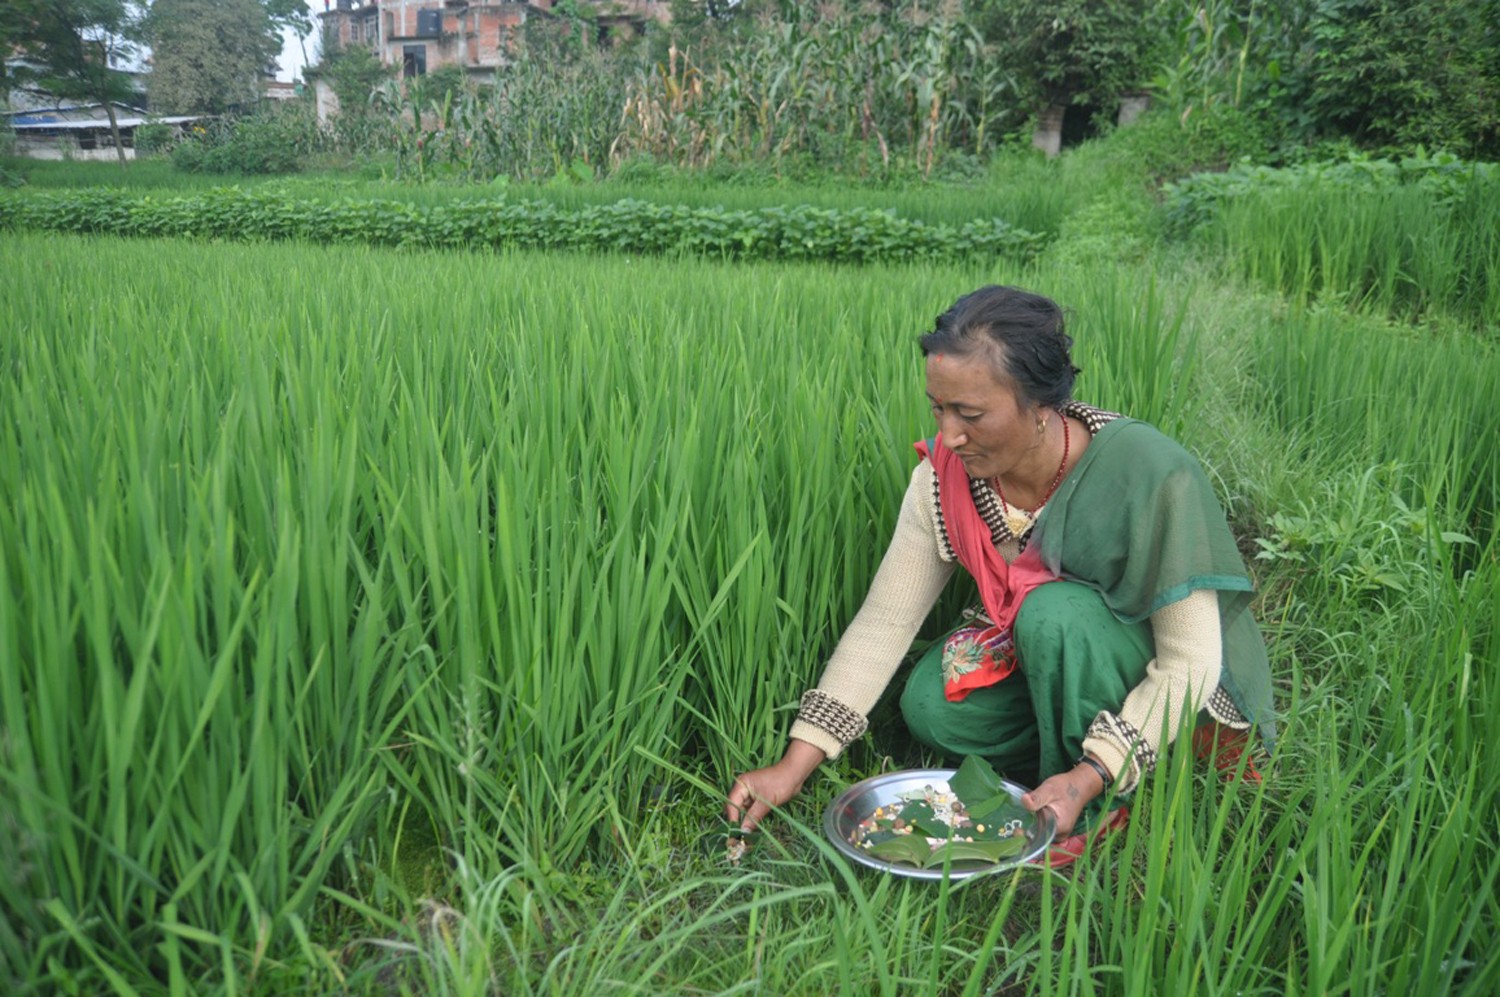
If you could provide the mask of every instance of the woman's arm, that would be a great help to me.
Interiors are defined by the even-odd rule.
[[[1217,686],[1222,658],[1217,596],[1213,590],[1195,590],[1187,597],[1156,612],[1150,618],[1157,657],[1148,663],[1146,676],[1129,694],[1118,713],[1101,712],[1091,725],[1083,744],[1083,756],[1073,768],[1050,777],[1022,798],[1029,809],[1051,808],[1056,816],[1059,837],[1071,833],[1085,805],[1112,785],[1121,793],[1134,788],[1142,774],[1151,768],[1160,749],[1175,739],[1186,715],[1189,724]]]
[[[931,466],[923,461],[913,473],[891,541],[860,611],[842,636],[816,689],[806,693],[785,754],[776,764],[737,776],[726,805],[725,816],[749,831],[774,807],[794,798],[807,778],[825,758],[834,757],[865,731],[867,715],[889,683],[921,625],[956,567],[938,556],[934,516]]]
[[[806,694],[790,736],[820,747],[831,759],[864,732],[867,716],[888,685],[945,584],[957,568],[938,555],[931,465],[924,460],[912,475],[890,544],[861,608],[841,638],[816,688]]]
[[[1083,744],[1084,752],[1100,761],[1113,776],[1116,790],[1129,792],[1154,765],[1158,754],[1175,739],[1184,724],[1190,725],[1219,684],[1222,665],[1222,640],[1217,592],[1199,588],[1181,600],[1161,608],[1149,618],[1157,657],[1148,663],[1145,677],[1129,694],[1117,712],[1101,712],[1092,723]]]

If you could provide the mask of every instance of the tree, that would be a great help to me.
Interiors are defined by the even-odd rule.
[[[314,24],[311,14],[304,0],[261,0],[271,21],[277,32],[283,34],[289,30],[294,33],[302,50],[303,64],[307,62],[305,39],[312,32]]]
[[[1314,54],[1303,69],[1309,78],[1305,105],[1319,125],[1369,143],[1423,144],[1449,149],[1477,159],[1500,151],[1500,0],[1320,0],[1309,22]]]
[[[9,93],[19,82],[16,71],[12,70],[8,61],[22,44],[22,30],[31,17],[30,11],[38,0],[4,0],[0,5],[0,106],[8,106]]]
[[[364,117],[368,112],[368,106],[371,95],[379,86],[391,78],[392,68],[382,64],[374,52],[367,46],[358,44],[342,47],[338,44],[336,36],[326,36],[322,45],[323,57],[320,64],[307,70],[309,78],[320,78],[327,81],[338,98],[340,117]]]
[[[312,17],[306,5],[300,0],[261,0],[272,23],[278,31],[293,30],[299,38],[304,37],[311,32],[313,25]]]
[[[689,30],[699,28],[709,22],[726,20],[735,16],[743,5],[732,0],[670,0],[671,24],[676,28]]]
[[[141,26],[138,8],[127,0],[6,0],[1,20],[7,21],[12,42],[22,53],[26,66],[16,77],[33,82],[63,100],[91,100],[102,104],[108,117],[114,142],[122,167],[126,162],[114,107],[115,103],[136,98],[131,74],[114,68],[114,63],[133,54]]]
[[[261,73],[280,50],[280,39],[266,6],[259,0],[155,0],[147,23],[153,48],[153,65],[149,83],[154,108],[177,113],[221,113],[251,105],[259,98]]]
[[[1154,25],[1148,15],[1148,0],[979,0],[969,3],[983,36],[995,46],[998,56],[1037,106],[1073,103],[1103,105],[1115,100],[1121,93],[1144,83],[1151,63]]]

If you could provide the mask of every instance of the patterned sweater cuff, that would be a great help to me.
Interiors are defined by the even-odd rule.
[[[1142,777],[1154,768],[1159,754],[1134,726],[1108,711],[1101,711],[1090,725],[1083,743],[1083,750],[1101,761],[1115,776],[1114,788],[1116,792],[1127,793],[1134,790]]]
[[[836,699],[817,689],[811,689],[803,695],[798,715],[791,732],[791,737],[806,741],[823,750],[830,759],[835,758],[851,743],[859,738],[869,726],[866,718]]]

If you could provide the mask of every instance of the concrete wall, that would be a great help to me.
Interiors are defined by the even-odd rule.
[[[32,138],[17,136],[15,144],[15,154],[22,157],[50,161],[72,160],[77,161],[118,161],[119,157],[115,148],[111,147],[88,149],[79,148],[77,138],[69,134],[56,137]],[[136,159],[136,149],[127,146],[124,150],[126,160]]]
[[[1068,109],[1067,105],[1050,105],[1038,114],[1033,134],[1033,147],[1041,151],[1049,158],[1057,156],[1062,148],[1064,118]],[[1147,93],[1137,92],[1123,95],[1117,117],[1117,127],[1126,127],[1134,123],[1150,106],[1151,98]]]
[[[326,80],[319,78],[313,84],[314,96],[317,119],[320,125],[327,125],[330,119],[339,113],[339,101],[337,95],[330,84]]]

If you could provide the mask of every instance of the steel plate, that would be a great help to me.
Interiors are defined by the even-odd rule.
[[[918,769],[887,773],[857,783],[833,800],[824,814],[824,832],[841,854],[858,864],[898,876],[920,879],[959,879],[991,874],[1029,863],[1043,854],[1055,836],[1055,821],[1052,812],[1046,809],[1032,816],[1032,822],[1026,829],[1026,848],[1020,855],[999,863],[955,862],[947,869],[925,869],[878,859],[850,842],[860,823],[879,807],[899,801],[903,793],[920,792],[930,785],[937,792],[949,793],[948,780],[956,773],[956,769]],[[1018,804],[1026,788],[1002,779],[1003,787]]]

